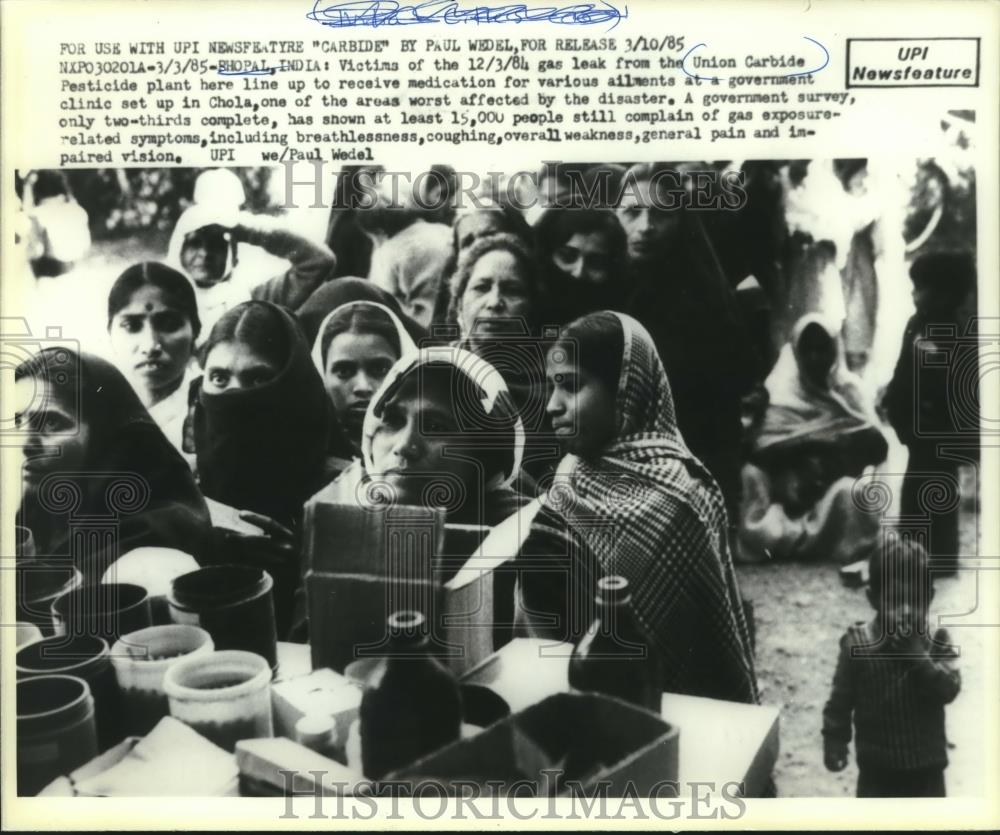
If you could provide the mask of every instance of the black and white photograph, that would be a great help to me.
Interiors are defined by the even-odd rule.
[[[963,106],[983,99],[927,92],[917,142],[880,136],[837,144],[796,140],[821,108],[890,101],[900,91],[874,89],[878,62],[929,61],[934,46],[856,40],[846,48],[819,32],[766,66],[772,85],[740,81],[689,29],[641,43],[622,2],[572,12],[583,33],[546,18],[550,39],[535,52],[505,17],[503,29],[443,28],[429,5],[306,3],[313,52],[276,39],[212,41],[173,72],[155,43],[117,53],[107,44],[59,33],[60,157],[5,154],[3,184],[3,794],[40,811],[60,804],[140,800],[128,809],[155,828],[159,808],[195,816],[199,799],[225,798],[261,811],[260,826],[387,825],[403,806],[424,826],[494,827],[532,819],[614,827],[614,820],[644,820],[649,827],[710,818],[734,826],[795,800],[925,802],[996,802],[995,405],[989,397],[1000,363],[996,286],[995,113]],[[473,55],[468,78],[494,78],[525,123],[517,73],[566,73],[568,88],[530,130],[561,131],[565,140],[538,152],[504,121],[512,111],[436,91],[427,129],[401,100],[384,99],[385,121],[358,116],[355,142],[325,142],[352,111],[346,86],[377,98],[397,71],[461,72],[470,35],[519,35]],[[121,131],[179,131],[155,151],[118,151],[116,107],[146,111]],[[809,49],[837,63],[843,99],[803,92],[825,66]],[[635,120],[619,88],[658,85],[621,79],[659,66],[662,91],[636,94]],[[571,122],[618,122],[602,142],[571,141]],[[370,39],[422,22],[398,54]],[[594,90],[569,81],[606,68],[620,79]],[[799,100],[762,116],[717,108]],[[975,85],[996,57],[976,38]],[[616,15],[627,35],[599,32],[595,15]],[[134,103],[99,98],[134,80]],[[922,77],[958,89],[965,69]],[[240,151],[215,150],[219,130]],[[637,106],[660,95],[658,117]],[[965,67],[961,39],[947,59]],[[577,118],[588,95],[598,117]]]

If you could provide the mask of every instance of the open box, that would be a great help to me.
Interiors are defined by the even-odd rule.
[[[416,784],[424,780],[476,782],[489,792],[503,793],[516,784],[520,793],[533,784],[536,794],[572,794],[577,782],[584,791],[602,784],[610,796],[622,796],[627,792],[649,797],[658,783],[677,780],[679,731],[655,714],[620,700],[598,694],[559,693],[496,723],[474,737],[457,741],[386,777],[386,781]],[[558,769],[559,779],[544,772]]]
[[[359,658],[383,656],[388,648],[387,615],[402,609],[417,609],[427,616],[430,641],[436,655],[457,673],[467,671],[494,651],[494,613],[493,572],[505,559],[484,554],[478,549],[486,529],[446,526],[442,509],[402,506],[374,508],[337,500],[325,490],[313,497],[305,507],[305,580],[313,667],[343,671],[349,663]]]

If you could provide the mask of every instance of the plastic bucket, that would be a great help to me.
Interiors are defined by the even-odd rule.
[[[169,715],[169,704],[163,685],[164,676],[169,668],[187,657],[213,652],[214,647],[211,635],[197,626],[172,624],[151,627],[127,634],[112,647],[111,659],[121,696],[126,735],[143,736],[152,730],[162,717]]]
[[[35,795],[57,777],[71,772],[93,759],[98,753],[93,699],[87,682],[79,678],[62,675],[48,675],[21,679],[16,686],[17,714],[17,789],[20,796]]]
[[[243,739],[273,736],[270,684],[272,672],[267,660],[258,654],[236,650],[225,650],[185,658],[169,668],[164,678],[164,689],[168,697],[171,715],[187,724],[224,749],[234,752],[236,743]]]

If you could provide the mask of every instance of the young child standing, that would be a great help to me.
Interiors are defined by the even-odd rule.
[[[977,458],[979,423],[978,393],[973,390],[977,381],[978,341],[963,338],[960,309],[976,285],[975,262],[967,252],[928,252],[916,258],[910,269],[915,310],[906,327],[898,360],[883,401],[885,412],[901,443],[909,449],[908,464],[902,488],[901,515],[928,517],[930,530],[929,550],[937,571],[949,567],[955,572],[959,550],[959,502],[924,500],[939,493],[937,486],[945,482],[957,493],[959,459]]]
[[[944,706],[954,700],[960,689],[960,677],[953,660],[959,655],[942,628],[928,635],[928,608],[934,592],[927,554],[921,546],[908,541],[877,550],[871,559],[868,598],[876,613],[872,621],[853,624],[842,638],[832,691],[823,713],[824,763],[831,772],[846,768],[853,721],[858,772],[857,797],[945,797],[944,769],[948,766]]]

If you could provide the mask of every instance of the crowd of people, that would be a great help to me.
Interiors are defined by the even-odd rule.
[[[317,493],[338,501],[444,506],[448,521],[493,528],[517,512],[530,521],[508,545],[517,580],[513,589],[514,633],[576,640],[585,628],[598,579],[613,573],[629,580],[633,611],[662,662],[664,690],[755,703],[752,619],[739,591],[734,562],[767,559],[857,561],[878,555],[880,518],[855,501],[853,484],[886,460],[890,430],[910,449],[903,513],[929,513],[934,571],[954,569],[958,553],[955,507],[924,508],[924,483],[938,473],[953,477],[961,457],[942,455],[933,439],[962,433],[935,386],[944,385],[914,347],[934,324],[955,325],[955,312],[975,286],[974,262],[967,253],[930,253],[911,266],[915,307],[885,399],[877,403],[845,361],[844,322],[807,310],[775,344],[776,321],[788,318],[762,263],[727,250],[733,219],[724,212],[664,207],[656,192],[667,164],[595,167],[632,187],[608,207],[561,204],[529,213],[488,192],[473,206],[448,203],[428,211],[414,197],[360,208],[347,199],[359,170],[343,171],[325,245],[239,209],[238,201],[197,199],[176,224],[165,259],[136,262],[116,278],[107,300],[107,331],[115,367],[93,355],[48,348],[17,368],[18,422],[24,433],[24,493],[17,523],[31,530],[37,554],[70,555],[69,511],[52,496],[69,480],[82,497],[72,514],[105,513],[102,473],[135,472],[148,486],[148,502],[122,519],[121,539],[103,551],[90,549],[80,571],[98,582],[118,556],[147,545],[180,550],[201,564],[253,562],[272,574],[280,637],[309,640],[308,617],[302,606],[302,508]],[[245,246],[258,246],[289,263],[285,273],[245,280],[234,269]],[[211,171],[203,195],[225,192],[226,172]],[[841,750],[830,748],[827,765],[837,767]],[[843,721],[828,738],[843,742]]]

